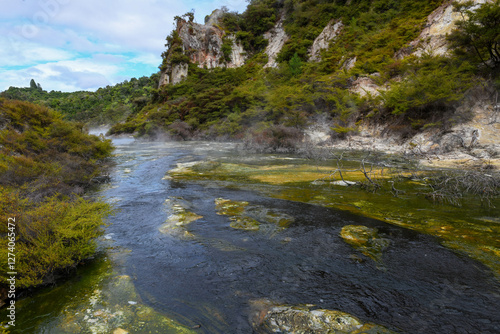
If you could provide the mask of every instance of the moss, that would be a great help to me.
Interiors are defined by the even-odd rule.
[[[221,198],[217,198],[215,201],[217,213],[218,215],[228,215],[231,222],[230,227],[237,229],[256,231],[261,229],[261,227],[268,232],[276,232],[289,226],[294,220],[294,218],[288,215],[278,211],[269,209],[263,206],[251,204],[245,201],[235,201]]]
[[[216,206],[217,214],[222,215],[231,215],[229,216],[241,215],[244,211],[246,206],[248,206],[248,202],[242,201],[233,201],[226,199],[220,198],[216,198],[215,201]]]
[[[250,217],[246,216],[239,216],[235,217],[230,217],[231,221],[230,225],[232,228],[239,229],[255,231],[260,229],[260,223],[256,220]]]
[[[379,238],[377,229],[371,228],[365,226],[347,225],[342,228],[340,235],[346,243],[350,244],[355,248],[359,250],[365,255],[371,258],[376,261],[381,261],[382,256],[382,252],[389,246],[390,242],[389,239]]]

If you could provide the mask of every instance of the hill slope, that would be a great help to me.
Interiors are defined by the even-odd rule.
[[[205,26],[193,22],[190,13],[177,18],[177,27],[167,38],[168,49],[163,55],[161,86],[152,93],[151,102],[124,122],[113,127],[109,133],[132,133],[153,137],[159,133],[167,133],[177,139],[202,138],[244,139],[249,146],[275,150],[294,149],[312,129],[321,129],[323,138],[347,138],[378,129],[378,136],[387,135],[401,143],[409,144],[414,136],[423,131],[446,132],[458,124],[474,118],[474,114],[456,113],[465,104],[481,104],[492,116],[495,112],[493,103],[499,84],[499,66],[491,59],[483,63],[481,56],[487,57],[488,50],[480,49],[478,55],[470,51],[466,28],[475,22],[467,21],[460,22],[461,14],[472,16],[478,5],[454,8],[450,1],[381,1],[377,0],[329,1],[308,0],[302,1],[253,0],[242,15],[218,9],[208,18]],[[483,15],[495,17],[499,1],[495,1],[483,6]],[[481,100],[473,99],[478,86],[483,87]],[[490,27],[493,40],[499,36],[498,28]],[[239,61],[232,61],[236,52]]]

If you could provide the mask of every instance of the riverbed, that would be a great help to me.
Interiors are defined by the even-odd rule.
[[[114,204],[117,213],[109,218],[99,255],[80,268],[69,280],[37,292],[18,302],[16,329],[11,332],[30,333],[239,333],[271,332],[273,320],[265,317],[276,309],[337,310],[353,316],[362,324],[378,325],[379,333],[500,333],[500,285],[495,270],[498,260],[494,253],[498,248],[498,211],[488,207],[461,207],[435,204],[418,199],[406,199],[412,208],[384,209],[383,203],[398,205],[400,198],[334,183],[327,178],[336,167],[336,160],[315,162],[293,155],[252,154],[239,151],[230,143],[188,142],[141,142],[128,138],[114,140],[116,148],[110,183],[102,185],[94,195]],[[408,163],[394,159],[389,163],[402,168]],[[489,248],[482,253],[479,244],[482,237]],[[457,239],[458,232],[464,234],[465,238]]]

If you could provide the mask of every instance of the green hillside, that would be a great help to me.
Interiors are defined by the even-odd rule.
[[[491,22],[498,16],[499,1],[483,6],[469,22],[464,21],[450,38],[455,50],[450,56],[434,56],[431,52],[419,58],[412,56],[400,59],[395,54],[417,38],[430,13],[444,1],[373,1],[368,0],[346,1],[284,1],[258,0],[250,2],[246,11],[241,14],[226,12],[220,22],[227,33],[235,33],[250,57],[242,68],[201,69],[190,62],[188,77],[180,83],[167,85],[152,93],[152,101],[138,113],[128,117],[126,122],[113,126],[111,133],[134,133],[152,136],[166,131],[176,138],[208,138],[245,139],[248,143],[269,145],[275,148],[292,146],[301,136],[305,127],[319,117],[331,126],[333,136],[343,137],[355,131],[360,121],[367,121],[396,124],[394,131],[404,136],[430,126],[446,126],[447,120],[442,117],[443,111],[453,110],[472,86],[498,80],[499,67],[493,56],[486,64],[493,47],[484,40],[481,48],[476,47],[477,32],[470,27],[487,30],[498,45],[498,26]],[[263,51],[268,42],[262,36],[278,19],[280,13],[285,15],[285,31],[291,36],[278,55],[279,66],[275,68],[263,68],[268,56]],[[308,62],[307,50],[328,22],[333,19],[342,21],[345,26],[333,45],[322,52],[322,59],[318,62]],[[354,80],[364,75],[374,80],[378,85],[390,87],[379,96],[361,97],[349,90]],[[348,70],[343,67],[345,60],[357,58],[354,68]],[[179,38],[174,31],[167,39],[175,51],[175,38]],[[469,49],[477,48],[477,53]]]
[[[24,101],[30,102],[50,108],[59,112],[68,120],[81,121],[91,125],[112,124],[123,120],[128,116],[142,108],[149,100],[151,90],[158,87],[158,75],[154,74],[150,77],[132,78],[116,85],[100,88],[95,92],[81,91],[73,92],[47,91],[43,90],[41,84],[37,83],[32,80],[30,87],[21,88],[17,87],[11,87],[7,90],[1,93],[0,96],[8,99]]]

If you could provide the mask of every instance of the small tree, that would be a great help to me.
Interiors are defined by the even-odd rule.
[[[36,83],[34,79],[31,79],[30,84],[30,89],[36,90],[38,88]]]
[[[462,20],[457,22],[455,30],[449,35],[448,39],[458,55],[465,56],[471,56],[473,60],[491,68],[495,68],[500,66],[500,0],[493,0],[495,1],[485,3],[477,7],[473,1],[467,1],[462,3],[454,2],[455,10],[461,14]]]
[[[301,59],[296,52],[291,59],[290,58],[289,65],[290,71],[292,75],[293,76],[297,76],[301,74],[302,72],[302,66],[303,64]]]

